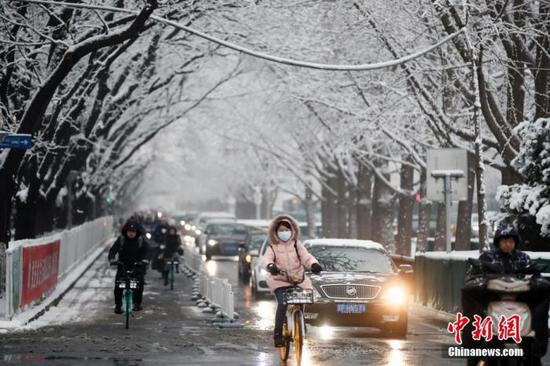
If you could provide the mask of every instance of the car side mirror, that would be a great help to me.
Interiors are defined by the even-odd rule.
[[[413,273],[413,268],[411,264],[403,264],[399,265],[399,271],[400,273],[409,274]]]

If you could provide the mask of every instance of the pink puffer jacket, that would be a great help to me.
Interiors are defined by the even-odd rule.
[[[281,270],[286,271],[291,279],[297,282],[301,281],[304,275],[304,267],[310,269],[311,265],[318,262],[307,250],[299,240],[299,227],[297,223],[291,216],[281,215],[273,219],[269,231],[268,238],[271,244],[270,248],[268,248],[260,264],[265,270],[270,263],[274,263]],[[290,286],[286,275],[274,275],[268,274],[267,279],[267,283],[272,293],[276,289],[282,287]],[[281,221],[286,221],[292,226],[292,238],[287,242],[283,242],[277,237],[276,228]],[[312,288],[311,280],[306,276],[303,281],[299,286],[303,288]]]

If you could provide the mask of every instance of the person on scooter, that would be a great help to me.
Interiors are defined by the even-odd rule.
[[[262,267],[270,273],[267,278],[267,283],[271,291],[275,296],[278,304],[275,317],[274,338],[275,347],[282,347],[284,343],[282,331],[286,310],[286,305],[282,304],[286,289],[293,286],[289,282],[289,278],[293,281],[299,282],[299,286],[306,289],[312,288],[312,284],[309,278],[304,276],[304,268],[310,268],[313,273],[318,274],[323,270],[317,260],[313,257],[299,240],[299,226],[295,219],[290,216],[284,215],[273,218],[271,223],[268,235],[268,239],[270,243],[270,247],[263,258]],[[281,269],[285,271],[287,275],[280,274]]]
[[[521,239],[517,229],[511,225],[505,225],[497,230],[493,242],[495,249],[481,254],[479,258],[481,262],[486,263],[498,273],[507,274],[521,274],[533,265],[531,258],[525,253],[518,249]],[[472,338],[472,323],[474,313],[482,317],[489,302],[497,299],[496,295],[486,291],[484,275],[476,268],[472,266],[462,290],[462,302],[463,314],[472,321],[464,328],[462,336],[464,347],[476,347],[476,343]],[[548,316],[549,304],[547,291],[536,291],[536,281],[532,281],[533,285],[533,291],[519,297],[518,300],[526,302],[529,306],[533,317],[532,322],[537,341],[537,356],[541,357],[546,354],[548,341]]]
[[[175,226],[169,226],[168,233],[165,239],[163,254],[164,268],[163,272],[164,286],[168,285],[169,281],[168,276],[170,268],[166,266],[166,262],[173,259],[178,255],[183,256],[184,252],[182,246],[182,242],[177,229]]]

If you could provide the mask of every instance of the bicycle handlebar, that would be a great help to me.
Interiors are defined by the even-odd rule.
[[[302,279],[299,281],[295,281],[289,276],[288,271],[284,270],[278,269],[277,274],[286,276],[288,282],[296,286],[304,282],[305,280],[305,271],[302,275]]]

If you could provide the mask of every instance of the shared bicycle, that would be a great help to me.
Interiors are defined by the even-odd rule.
[[[137,262],[131,268],[127,268],[123,262],[118,261],[115,264],[123,267],[123,276],[119,278],[116,282],[117,287],[124,290],[122,300],[123,300],[122,307],[123,314],[125,315],[125,328],[129,330],[129,325],[130,317],[133,317],[134,307],[133,309],[134,299],[134,293],[138,288],[139,284],[139,280],[136,275],[136,268],[141,264]]]
[[[286,271],[280,269],[279,273],[287,277],[288,282],[292,284],[285,292],[283,303],[287,305],[285,320],[284,320],[282,332],[284,345],[278,349],[282,363],[286,363],[290,355],[291,343],[293,343],[294,355],[297,365],[301,365],[303,346],[305,338],[304,305],[314,303],[313,289],[304,289],[298,286],[304,280],[297,282],[291,279]]]
[[[179,261],[177,258],[173,258],[169,260],[166,260],[165,265],[165,276],[168,276],[167,280],[169,281],[171,290],[174,290],[175,275],[178,271]]]

